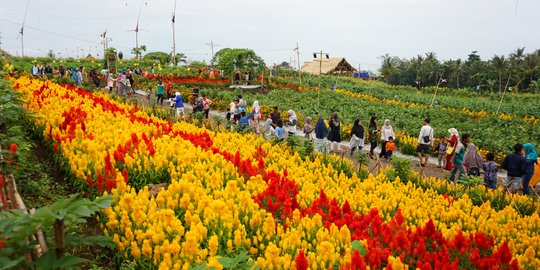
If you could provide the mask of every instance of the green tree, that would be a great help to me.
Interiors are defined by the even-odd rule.
[[[175,63],[171,63],[175,66],[179,65],[177,64],[180,63],[186,63],[186,59],[187,59],[186,55],[183,53],[176,53],[176,54],[175,58],[172,57],[172,52],[170,55],[171,60],[172,58],[173,60],[174,58]]]
[[[47,57],[54,58],[55,58],[55,54],[53,50],[51,49],[49,49],[47,56]]]
[[[255,70],[264,68],[265,64],[262,58],[256,54],[253,50],[249,49],[229,48],[224,48],[217,52],[213,57],[212,62],[220,69],[224,70],[228,74],[232,74],[236,70],[253,72]]]
[[[164,52],[149,52],[151,53],[147,53],[143,58],[144,60],[148,60],[156,62],[158,62],[165,65],[170,63],[171,61],[171,55]]]
[[[397,76],[400,72],[399,65],[397,57],[392,57],[387,54],[380,57],[382,60],[382,64],[380,69],[379,70],[380,74],[383,76],[386,83],[392,83],[394,82],[393,77]]]
[[[491,63],[491,65],[493,69],[496,73],[498,77],[499,87],[499,92],[502,92],[502,75],[506,69],[508,63],[504,56],[500,56],[496,55],[492,58]]]

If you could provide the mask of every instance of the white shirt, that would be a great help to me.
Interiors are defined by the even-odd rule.
[[[433,146],[434,144],[433,140],[434,132],[433,128],[432,127],[428,125],[424,125],[421,129],[418,139],[418,143],[421,144],[425,145],[429,145]],[[423,138],[426,136],[429,136],[430,140],[430,142],[426,143]]]

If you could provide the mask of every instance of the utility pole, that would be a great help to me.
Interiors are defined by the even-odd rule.
[[[292,51],[295,51],[297,56],[297,68],[299,69],[297,69],[299,81],[299,85],[303,84],[302,83],[300,69],[300,60],[299,56],[300,54],[298,42],[296,44],[296,48]]]
[[[326,57],[326,59],[329,59],[329,53],[325,53],[322,49],[320,52],[314,52],[313,55],[315,59],[314,60],[314,61],[318,61],[320,63],[319,76],[318,98],[318,102],[320,105],[320,93],[322,73],[322,64],[323,62],[327,62],[328,60],[323,60],[323,55],[327,56]],[[318,60],[317,58],[318,55]]]
[[[210,43],[205,43],[205,45],[210,46],[211,50],[211,66],[213,67],[214,50],[214,48],[219,46],[221,45],[213,43],[213,41],[212,39]]]
[[[173,41],[173,45],[172,49],[173,49],[172,53],[172,57],[171,59],[174,66],[176,67],[177,63],[176,54],[175,35],[175,19],[176,5],[177,1],[175,0],[174,4],[174,8],[172,14],[172,31]]]
[[[27,14],[29,6],[29,4],[30,0],[28,0],[26,7],[25,13],[24,16],[22,25],[19,34],[21,37],[21,56],[24,57],[24,40],[23,42],[24,27]]]

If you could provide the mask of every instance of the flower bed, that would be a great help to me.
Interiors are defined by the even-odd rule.
[[[225,257],[233,257],[247,250],[250,261],[263,268],[305,269],[332,268],[355,269],[373,268],[404,269],[405,265],[422,269],[459,268],[497,269],[538,268],[540,264],[536,251],[540,248],[539,226],[540,220],[537,211],[529,216],[521,216],[510,206],[496,212],[488,203],[476,207],[467,196],[455,199],[396,180],[390,180],[384,175],[362,179],[346,176],[318,158],[303,160],[297,155],[254,136],[231,133],[217,133],[185,123],[171,123],[149,115],[138,109],[80,89],[32,80],[23,77],[14,82],[14,87],[24,94],[27,108],[36,113],[35,126],[65,161],[66,169],[73,173],[80,188],[94,194],[104,191],[117,195],[114,206],[104,212],[103,227],[105,233],[112,236],[124,256],[150,268],[186,268],[202,264],[222,269]],[[171,183],[155,196],[150,196],[146,183]]]

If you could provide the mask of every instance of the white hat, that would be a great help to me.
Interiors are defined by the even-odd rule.
[[[178,96],[181,94],[178,92],[176,92],[175,95]]]

